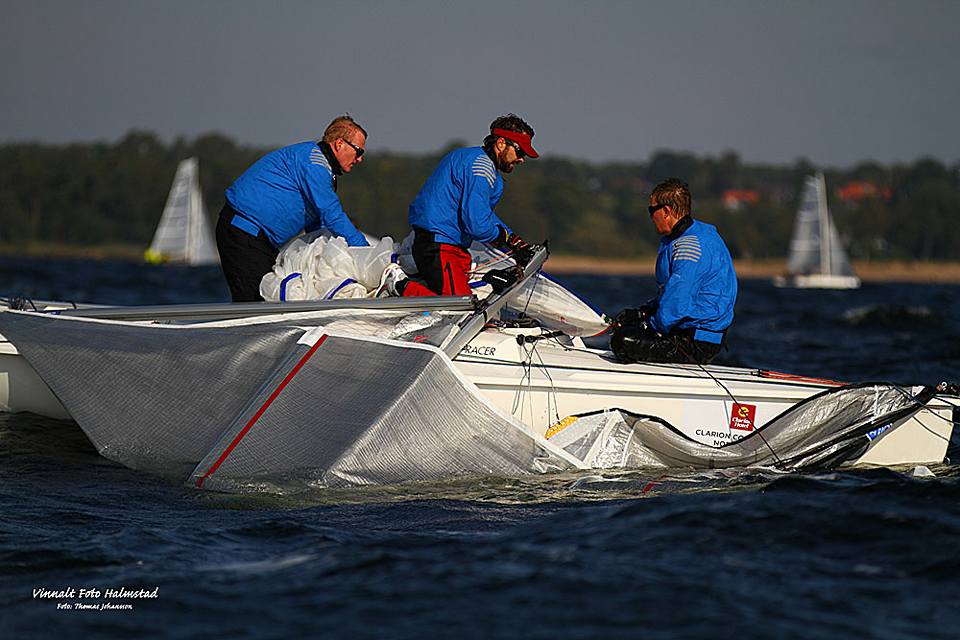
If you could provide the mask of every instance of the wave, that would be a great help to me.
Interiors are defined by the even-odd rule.
[[[845,323],[853,327],[864,328],[894,328],[901,327],[907,324],[914,326],[921,324],[925,326],[943,325],[944,319],[942,315],[930,307],[922,305],[912,306],[893,304],[872,304],[850,309],[843,313],[843,319]]]

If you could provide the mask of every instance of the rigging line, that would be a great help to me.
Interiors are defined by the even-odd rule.
[[[527,310],[532,299],[532,296],[539,282],[538,278],[536,273],[531,279],[532,285],[530,289],[530,292],[524,305],[522,313],[524,315],[526,315]]]
[[[957,420],[949,419],[942,416],[937,413],[930,407],[917,401],[914,395],[899,385],[894,384],[890,384],[891,387],[912,401],[919,406],[918,411],[927,411],[930,415],[955,427],[960,424]],[[953,408],[957,408],[957,406],[947,403]],[[931,430],[921,423],[920,424],[929,431]]]
[[[476,269],[468,271],[468,275],[475,275],[483,268],[492,266],[508,260],[510,256],[504,255],[476,264]]]
[[[528,387],[532,385],[531,376],[531,371],[528,357],[526,357],[519,362],[523,370],[523,375],[517,389],[512,408],[513,413],[516,413],[519,405],[522,414],[522,409],[523,405],[520,400],[525,400],[524,389],[525,380]],[[525,342],[521,347],[526,355],[529,356]]]
[[[734,403],[739,405],[740,403],[726,385],[712,374],[703,364],[695,361],[691,357],[682,346],[678,340],[674,342],[680,352],[689,360],[693,361],[698,367],[718,385],[721,387]],[[777,465],[783,465],[783,463],[772,446],[769,443],[762,433],[762,428],[759,429],[755,428],[754,433],[758,436],[774,457]]]
[[[541,370],[549,382],[549,391],[547,397],[547,410],[549,415],[551,397],[554,411],[555,422],[560,421],[558,395],[554,381],[548,367],[544,361],[542,355],[539,354],[537,350],[538,343],[534,343],[533,351],[537,356],[541,365]]]
[[[736,398],[726,385],[712,374],[703,364],[694,361],[678,342],[676,346],[683,354],[689,360],[694,364],[717,384],[732,400],[735,404],[740,404]],[[784,465],[776,452],[763,435],[761,430],[758,429],[754,431],[764,444],[770,451],[778,465]],[[570,351],[589,352],[589,351],[564,345],[560,342],[558,338],[553,338],[557,343]]]

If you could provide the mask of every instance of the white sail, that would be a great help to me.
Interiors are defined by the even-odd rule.
[[[203,204],[199,184],[197,159],[189,158],[179,163],[166,204],[152,242],[146,254],[148,260],[152,262],[168,262],[192,265],[219,264],[219,256]]]
[[[790,286],[808,288],[832,288],[843,289],[860,287],[860,280],[855,275],[829,211],[823,174],[819,173],[806,178],[791,241],[787,266],[788,277],[775,279],[777,286]]]

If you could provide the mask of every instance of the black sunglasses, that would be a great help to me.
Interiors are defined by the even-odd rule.
[[[351,147],[355,151],[357,159],[363,156],[365,152],[365,149],[358,146],[345,139],[341,138],[341,140]]]
[[[660,204],[656,205],[649,205],[647,208],[649,213],[651,217],[659,210],[667,206],[667,204]]]
[[[504,137],[504,141],[510,146],[514,148],[518,159],[523,159],[527,154],[516,142],[508,140]]]

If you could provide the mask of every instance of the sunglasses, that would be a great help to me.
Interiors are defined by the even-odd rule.
[[[527,154],[516,142],[504,139],[505,143],[514,148],[516,154],[518,159],[523,159]]]
[[[651,217],[659,210],[667,206],[667,204],[660,204],[656,205],[651,205],[647,207],[649,213]]]
[[[363,156],[365,152],[365,149],[358,146],[345,139],[341,138],[341,140],[352,148],[355,151],[357,159]]]

